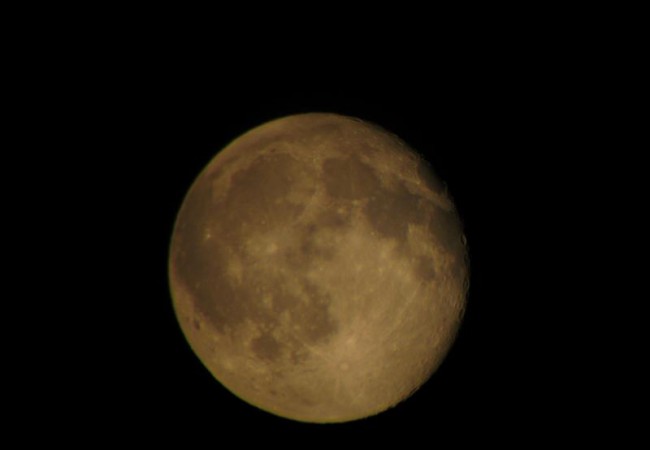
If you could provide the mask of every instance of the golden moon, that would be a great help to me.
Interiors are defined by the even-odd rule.
[[[214,377],[239,398],[263,410],[290,419],[307,422],[344,422],[374,415],[400,403],[418,389],[440,365],[454,340],[464,314],[468,284],[468,262],[466,245],[459,216],[445,187],[422,158],[395,136],[377,126],[343,115],[313,113],[291,116],[268,122],[240,136],[215,156],[193,183],[178,213],[171,242],[169,272],[174,307],[180,326],[194,352]]]

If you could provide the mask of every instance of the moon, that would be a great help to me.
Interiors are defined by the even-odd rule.
[[[169,276],[174,309],[181,328],[193,351],[217,380],[239,398],[272,414],[303,422],[329,423],[355,420],[378,414],[405,400],[421,386],[440,365],[455,339],[465,310],[469,279],[468,252],[461,221],[447,189],[426,161],[395,135],[359,119],[333,114],[315,113],[289,116],[268,122],[243,134],[218,153],[200,173],[186,195],[175,222],[169,256]]]

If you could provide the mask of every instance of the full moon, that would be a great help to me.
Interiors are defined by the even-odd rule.
[[[182,204],[172,234],[169,262],[170,285],[175,313],[191,348],[214,377],[237,397],[261,409],[286,418],[306,422],[344,422],[375,415],[403,401],[425,383],[442,362],[454,340],[463,317],[469,283],[467,249],[459,216],[444,183],[435,174],[427,162],[396,136],[375,125],[354,118],[332,114],[299,114],[268,122],[241,135],[217,154],[196,178]]]

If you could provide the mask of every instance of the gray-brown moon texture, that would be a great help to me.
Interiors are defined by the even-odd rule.
[[[344,422],[377,414],[401,402],[421,386],[440,365],[453,342],[464,313],[468,283],[468,264],[466,246],[459,217],[446,189],[427,164],[400,139],[377,126],[341,115],[313,113],[290,116],[269,122],[241,135],[215,156],[192,185],[177,216],[170,249],[169,271],[174,310],[190,346],[214,377],[239,398],[270,413],[304,422]]]

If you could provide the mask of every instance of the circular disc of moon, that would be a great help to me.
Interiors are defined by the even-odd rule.
[[[459,217],[445,187],[422,158],[397,137],[372,124],[341,115],[316,113],[291,116],[268,122],[240,136],[218,153],[199,175],[186,195],[176,220],[170,250],[169,275],[175,313],[191,348],[215,378],[239,398],[270,413],[304,422],[344,422],[374,415],[394,406],[415,392],[440,365],[454,340],[464,312],[468,285],[468,264],[466,246]]]

